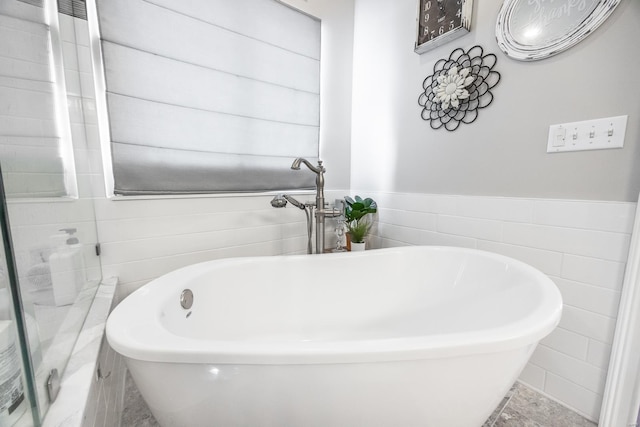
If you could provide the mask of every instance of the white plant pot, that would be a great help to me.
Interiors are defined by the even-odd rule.
[[[359,243],[351,242],[351,250],[352,252],[359,251],[364,251],[366,243],[364,242]]]

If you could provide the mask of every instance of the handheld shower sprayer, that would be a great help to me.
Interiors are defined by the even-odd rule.
[[[286,206],[287,205],[287,201],[283,196],[282,194],[277,194],[271,201],[271,206],[275,208],[282,208]]]

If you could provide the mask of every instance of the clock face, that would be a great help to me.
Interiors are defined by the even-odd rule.
[[[462,25],[462,0],[420,0],[420,13],[419,34],[418,43],[422,44],[457,28]]]
[[[422,51],[426,50],[423,45],[437,45],[436,40],[442,39],[443,42],[455,37],[451,37],[453,33],[457,33],[456,37],[463,34],[459,34],[459,29],[464,29],[469,30],[470,18],[471,0],[419,0],[418,25],[418,30],[416,47],[416,51]]]

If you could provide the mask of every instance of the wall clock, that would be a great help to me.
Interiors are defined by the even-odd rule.
[[[418,0],[417,34],[415,46],[415,52],[420,54],[425,52],[468,33],[471,28],[472,0]]]
[[[499,46],[504,53],[513,59],[525,61],[540,60],[562,52],[584,39],[609,17],[621,0],[505,0],[499,13],[496,26],[496,36]]]

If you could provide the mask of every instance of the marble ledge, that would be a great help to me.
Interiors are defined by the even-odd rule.
[[[83,419],[83,415],[96,369],[99,352],[107,320],[115,293],[118,278],[109,278],[103,280],[99,286],[75,345],[62,378],[60,392],[56,400],[50,407],[43,420],[42,427],[81,427]]]

